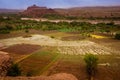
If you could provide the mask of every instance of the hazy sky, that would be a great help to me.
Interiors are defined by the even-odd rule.
[[[5,8],[20,9],[24,9],[31,5],[35,4],[39,6],[46,6],[50,8],[67,8],[72,7],[87,6],[111,6],[120,5],[120,0],[0,0],[0,8]]]

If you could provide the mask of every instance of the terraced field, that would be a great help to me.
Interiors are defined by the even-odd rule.
[[[19,63],[22,69],[22,73],[23,71],[22,75],[26,75],[31,74],[29,75],[35,76],[40,75],[49,68],[52,64],[53,63],[57,60],[58,54],[54,52],[54,49],[53,48],[45,47],[44,48],[39,51],[38,51],[31,55],[27,57],[27,58],[20,62]]]
[[[37,45],[44,46],[52,46],[57,47],[58,51],[58,53],[65,54],[75,55],[82,54],[82,55],[87,53],[100,54],[119,54],[120,52],[119,50],[115,50],[111,48],[107,47],[104,46],[88,40],[72,41],[64,41],[57,39],[52,38],[48,36],[40,35],[32,35],[32,37],[26,37],[28,38],[20,37],[14,38],[4,39],[0,40],[0,43],[4,44],[5,46],[9,46],[17,44],[24,44],[22,43],[27,44]]]
[[[77,43],[75,42],[64,42],[64,45],[61,46],[61,44],[58,48],[58,51],[63,54],[67,54],[76,55],[82,54],[83,55],[87,53],[97,54],[101,55],[104,54],[108,55],[106,54],[119,54],[119,51],[113,50],[107,47],[100,45],[97,44],[93,42],[89,41],[81,41]]]
[[[68,73],[72,74],[78,78],[78,80],[88,80],[87,75],[85,71],[85,63],[83,59],[84,58],[84,54],[89,53],[95,54],[98,55],[99,59],[98,72],[96,76],[95,75],[95,80],[118,80],[120,79],[119,75],[120,73],[120,67],[119,69],[120,63],[120,55],[117,54],[120,54],[119,48],[118,49],[112,48],[113,45],[112,45],[110,40],[109,44],[112,46],[110,48],[109,45],[102,45],[106,43],[107,44],[108,40],[101,42],[88,39],[84,39],[80,40],[79,39],[71,41],[72,40],[65,41],[64,39],[62,42],[61,37],[65,37],[61,35],[57,38],[53,38],[49,36],[41,35],[32,35],[29,37],[20,37],[4,39],[1,39],[0,42],[3,46],[3,49],[1,50],[5,51],[10,52],[10,54],[14,59],[14,61],[20,64],[22,71],[22,75],[25,76],[33,76],[46,75],[48,76],[59,73]],[[115,46],[116,44],[113,39],[114,45],[115,47],[119,47],[120,46]],[[117,44],[119,44],[119,41],[117,41]]]

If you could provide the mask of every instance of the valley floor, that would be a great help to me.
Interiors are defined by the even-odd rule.
[[[5,39],[0,39],[0,43],[5,46],[0,49],[3,51],[8,52],[13,59],[15,63],[19,63],[22,69],[22,75],[25,76],[29,73],[32,76],[47,75],[47,76],[59,73],[68,73],[72,74],[78,78],[78,80],[86,80],[87,78],[87,76],[85,68],[85,63],[83,59],[84,58],[84,54],[88,53],[92,53],[98,56],[99,60],[98,69],[97,73],[95,76],[95,80],[119,80],[120,78],[119,73],[120,75],[120,54],[119,47],[120,42],[109,38],[105,39],[97,39],[93,38],[72,40],[62,40],[63,38],[61,37],[68,37],[72,36],[72,38],[75,34],[68,33],[70,34],[65,33],[53,32],[55,33],[41,34],[33,34],[28,36],[24,36],[16,37]],[[81,36],[78,34],[76,34],[76,36]],[[108,45],[107,43],[108,40]]]

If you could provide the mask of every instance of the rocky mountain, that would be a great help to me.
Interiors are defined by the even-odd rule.
[[[41,7],[34,5],[29,7],[28,6],[27,10],[26,10],[21,13],[23,16],[34,17],[41,17],[47,14],[56,14],[57,12],[50,8],[45,7]]]

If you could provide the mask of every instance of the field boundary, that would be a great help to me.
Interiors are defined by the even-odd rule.
[[[15,61],[14,63],[18,63],[24,60],[37,52],[38,52],[42,49],[39,49],[35,51],[30,54],[25,56],[20,59]]]
[[[39,73],[39,75],[44,75],[46,72],[51,66],[53,64],[59,59],[60,55],[59,53],[51,62],[42,69]]]

